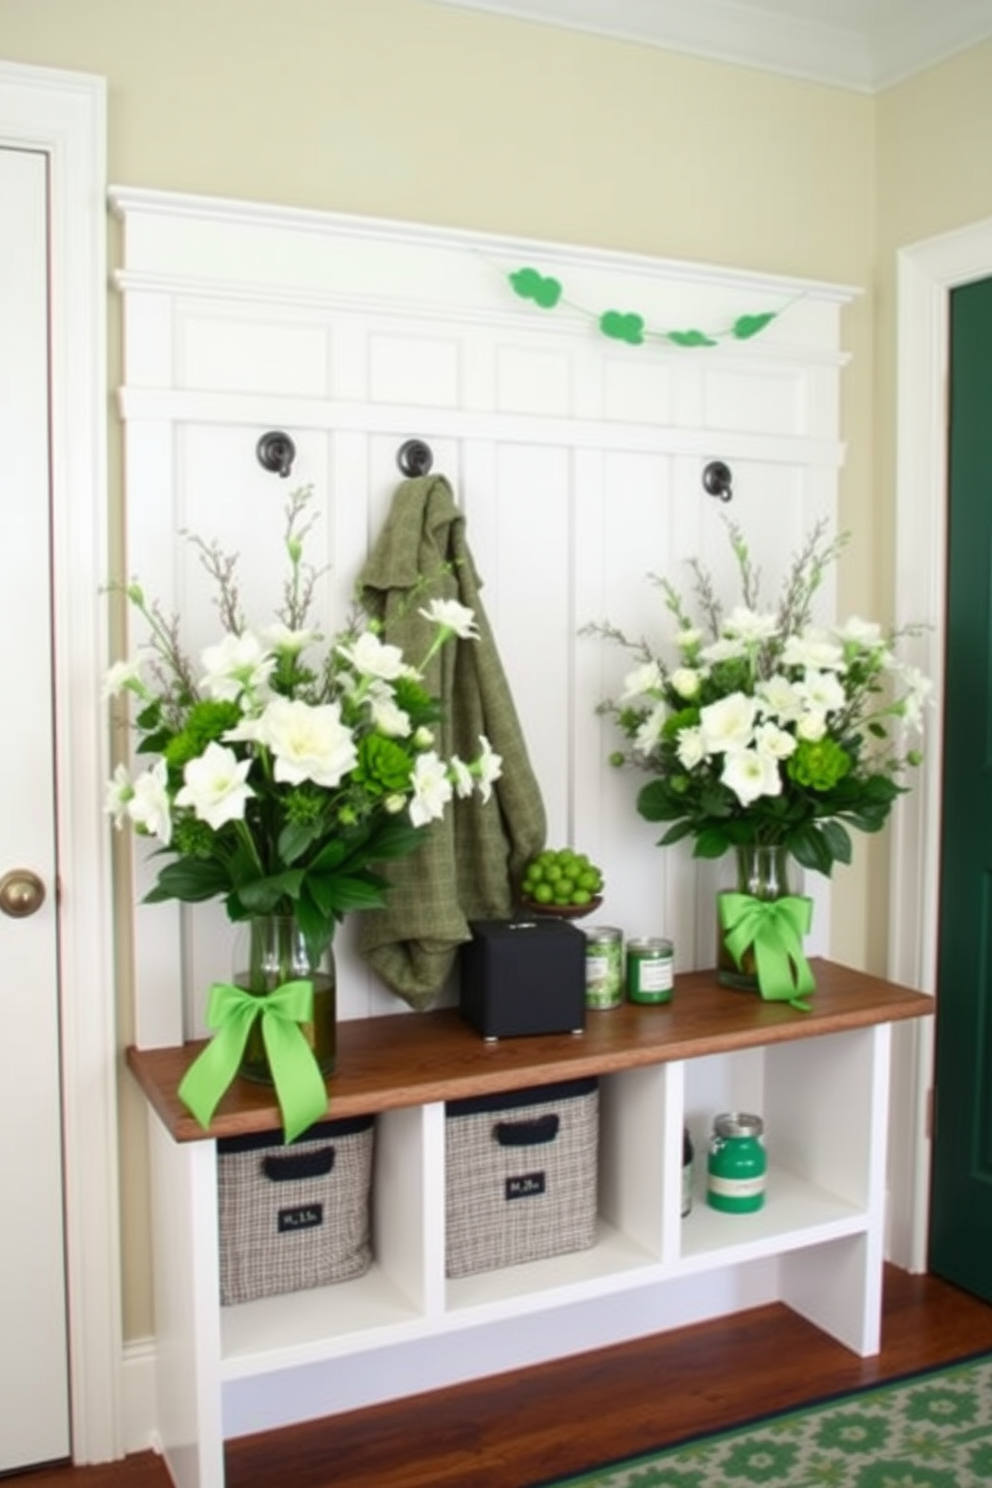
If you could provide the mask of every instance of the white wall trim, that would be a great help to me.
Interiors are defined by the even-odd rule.
[[[913,660],[933,679],[939,709],[943,697],[946,593],[947,513],[947,396],[949,293],[956,286],[992,274],[992,218],[907,247],[898,254],[898,323],[896,625],[924,621],[929,629],[915,643]],[[918,785],[902,802],[893,820],[889,955],[889,973],[895,980],[934,994],[936,988],[942,759],[939,713],[934,713]],[[933,1020],[920,1020],[910,1035],[907,1057],[915,1071],[911,1116],[905,1151],[895,1153],[903,1175],[893,1192],[893,1258],[915,1270],[925,1269],[929,1204],[930,1143],[926,1130],[927,1095],[932,1083]]]
[[[97,593],[107,571],[106,366],[106,87],[104,78],[0,62],[0,142],[44,151],[49,155],[52,240],[52,446],[55,666],[60,884],[59,888],[66,1232],[73,1458],[82,1464],[121,1455],[121,1288],[118,1174],[115,1004],[112,944],[110,847],[101,786],[108,773],[107,725],[99,685],[107,660],[104,610]]]

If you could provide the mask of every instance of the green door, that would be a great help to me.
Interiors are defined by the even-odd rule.
[[[992,279],[954,289],[950,306],[949,483],[945,723],[942,805],[941,889],[936,1017],[936,1059],[930,1253],[931,1271],[992,1302]]]

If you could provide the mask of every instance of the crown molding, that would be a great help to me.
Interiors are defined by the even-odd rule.
[[[432,0],[439,3],[548,26],[587,32],[870,94],[879,91],[992,36],[992,3],[984,0],[882,0],[873,8],[858,0],[693,0],[687,5],[685,0]]]

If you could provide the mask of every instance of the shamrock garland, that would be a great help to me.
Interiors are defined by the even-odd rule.
[[[657,331],[649,329],[642,315],[610,309],[596,316],[578,306],[570,307],[595,319],[601,333],[608,338],[639,347],[649,338],[666,341],[680,347],[710,347],[718,345],[721,339],[748,340],[759,334],[776,318],[779,312],[767,312],[739,316],[729,328],[719,331],[707,332],[697,329]],[[507,276],[513,291],[522,298],[530,300],[543,309],[551,309],[569,302],[562,300],[563,286],[556,278],[543,274],[531,267],[522,267]]]

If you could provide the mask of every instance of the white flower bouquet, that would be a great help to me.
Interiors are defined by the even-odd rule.
[[[107,676],[106,695],[127,694],[136,700],[137,753],[152,760],[137,774],[122,762],[109,785],[107,805],[115,823],[156,839],[168,859],[147,899],[201,901],[220,897],[234,922],[268,913],[295,916],[317,961],[346,912],[382,905],[388,884],[373,865],[414,852],[453,798],[478,790],[487,801],[501,764],[484,737],[473,762],[438,757],[431,726],[439,718],[439,704],[422,686],[422,667],[448,641],[471,641],[476,633],[472,612],[454,601],[428,599],[419,613],[436,628],[427,654],[416,667],[377,635],[377,625],[356,609],[350,624],[326,640],[311,620],[317,571],[303,559],[311,487],[292,492],[286,507],[285,546],[290,571],[274,624],[256,630],[241,613],[236,583],[237,559],[193,536],[203,566],[215,584],[224,633],[194,667],[181,641],[179,619],[166,617],[134,581],[126,586],[127,599],[146,624],[147,640],[132,659],[116,663]]]
[[[828,540],[823,523],[816,526],[791,565],[774,608],[761,607],[758,576],[741,530],[726,522],[741,582],[741,603],[725,612],[709,575],[697,561],[689,560],[701,619],[693,619],[678,589],[666,578],[654,576],[675,629],[664,656],[645,640],[633,641],[610,623],[586,628],[627,647],[638,663],[625,679],[621,698],[600,703],[600,712],[612,715],[628,746],[611,757],[617,765],[631,764],[655,777],[637,795],[637,810],[647,821],[667,824],[659,846],[693,837],[695,856],[716,859],[732,848],[767,847],[783,849],[804,867],[829,875],[835,862],[851,862],[850,828],[876,833],[883,825],[903,786],[904,771],[920,762],[919,751],[903,746],[903,734],[918,731],[931,684],[918,670],[896,659],[898,635],[854,617],[838,628],[812,624],[812,603],[828,565],[838,557],[849,535]]]

